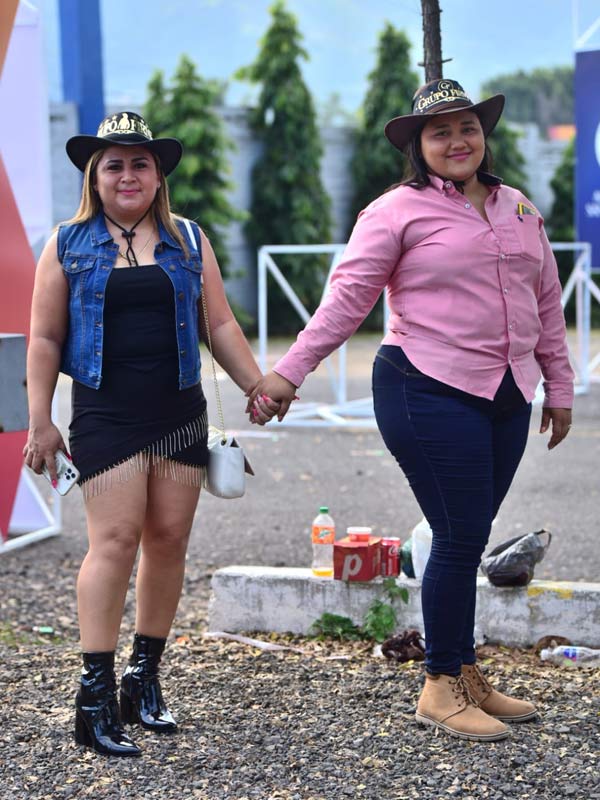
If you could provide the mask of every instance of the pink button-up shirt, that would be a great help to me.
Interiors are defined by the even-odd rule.
[[[533,398],[541,373],[544,379],[545,406],[571,408],[573,400],[573,373],[569,362],[557,267],[539,213],[517,189],[491,183],[485,205],[489,224],[452,183],[431,176],[431,184],[420,191],[403,185],[374,200],[359,216],[342,258],[332,277],[330,291],[286,355],[276,363],[274,370],[298,386],[321,361],[355,332],[386,286],[391,314],[383,343],[401,346],[412,363],[425,374],[474,395],[493,399],[509,364],[516,383],[528,402]]]

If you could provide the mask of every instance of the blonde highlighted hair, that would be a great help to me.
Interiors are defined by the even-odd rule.
[[[153,213],[155,222],[161,225],[180,246],[183,250],[186,258],[190,257],[188,243],[177,226],[175,220],[180,218],[171,211],[167,181],[159,159],[155,154],[151,153],[154,159],[160,179],[160,184],[153,202]],[[63,224],[75,224],[89,221],[102,212],[103,208],[99,195],[94,187],[95,175],[98,164],[104,152],[104,148],[100,148],[88,160],[84,173],[80,204],[74,216]]]

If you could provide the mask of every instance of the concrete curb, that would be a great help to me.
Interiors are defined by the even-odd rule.
[[[209,630],[308,633],[313,622],[325,611],[350,618],[360,625],[373,599],[384,597],[381,578],[365,583],[351,583],[314,577],[309,569],[236,566],[216,570],[212,579],[212,594],[209,606]],[[600,648],[600,583],[582,583],[534,581],[524,588],[498,588],[491,585],[486,578],[478,578],[477,597],[476,638],[479,643],[486,641],[513,646],[532,646],[544,635],[567,636],[575,644]],[[397,584],[408,588],[409,604],[396,601],[400,629],[413,628],[423,631],[419,581],[400,577]]]

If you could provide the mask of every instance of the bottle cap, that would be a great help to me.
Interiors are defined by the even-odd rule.
[[[321,506],[319,509],[319,513],[321,513],[325,514],[329,512],[329,508],[326,506]]]
[[[372,533],[372,527],[359,527],[353,526],[347,528],[347,535],[351,541],[368,541]]]
[[[550,649],[542,649],[540,652],[540,656],[541,660],[548,660],[550,655]]]

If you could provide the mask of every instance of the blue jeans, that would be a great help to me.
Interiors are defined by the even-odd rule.
[[[423,374],[413,366],[399,346],[382,345],[376,356],[373,369],[373,389],[375,416],[385,444],[400,465],[433,532],[432,549],[422,582],[422,601],[426,646],[426,667],[428,672],[459,675],[462,665],[475,663],[474,632],[477,570],[491,531],[491,524],[509,488],[525,448],[532,406],[526,402],[508,368],[493,401],[466,393]]]

